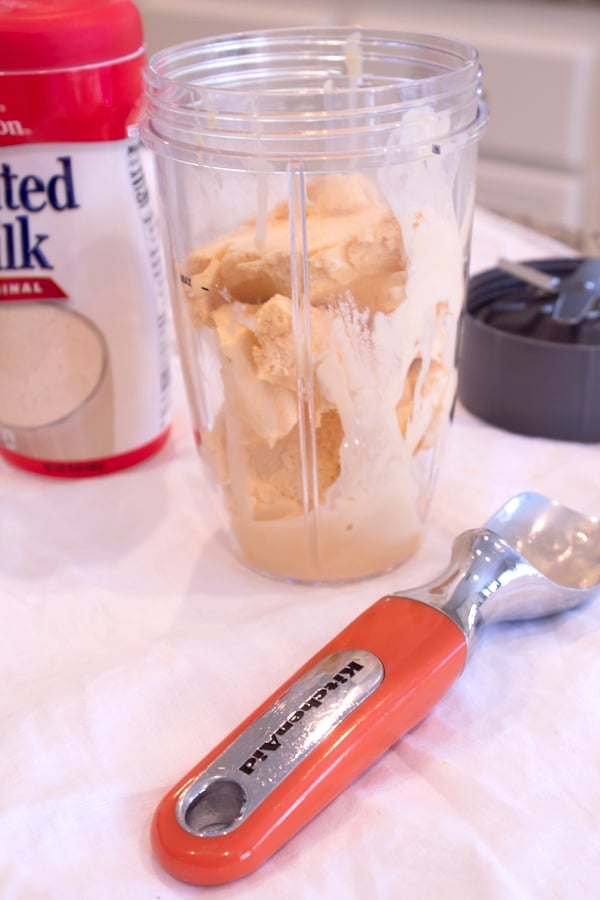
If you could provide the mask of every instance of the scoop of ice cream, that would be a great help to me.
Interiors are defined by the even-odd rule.
[[[289,434],[271,447],[259,441],[249,442],[244,449],[249,474],[248,487],[255,501],[254,518],[260,520],[277,518],[283,515],[300,515],[303,509],[304,478],[311,479],[312,467],[312,454],[310,443],[302,440],[297,425]],[[309,508],[313,507],[315,499],[318,504],[323,502],[326,491],[337,478],[340,470],[339,450],[343,435],[340,419],[335,409],[323,413],[315,430],[316,444],[316,454],[315,467],[317,479],[316,490],[318,496],[310,499]]]
[[[298,259],[289,250],[294,213],[285,202],[277,204],[260,223],[254,220],[188,255],[183,280],[191,318],[200,335],[210,335],[222,381],[223,403],[203,444],[203,454],[226,489],[233,521],[242,544],[259,546],[264,529],[296,521],[298,544],[305,542],[304,513],[319,505],[319,521],[331,524],[329,547],[341,547],[350,534],[357,544],[369,540],[369,528],[358,510],[366,504],[370,510],[394,506],[411,547],[418,532],[418,490],[413,483],[415,458],[426,459],[450,410],[452,389],[450,340],[461,285],[447,284],[432,266],[433,255],[445,252],[435,223],[418,211],[405,243],[397,218],[369,178],[356,173],[312,178],[307,184],[304,222],[296,227]],[[462,258],[453,246],[449,256],[461,272]],[[411,252],[409,268],[405,249],[424,246],[421,255]]]
[[[303,333],[294,323],[294,313],[291,299],[278,294],[256,309],[253,328],[255,337],[253,356],[258,377],[268,382],[285,386],[293,390],[297,390],[298,367],[297,356],[303,341]],[[330,318],[325,309],[315,307],[310,310],[310,321],[304,334],[304,339],[308,345],[306,356],[312,366],[316,365],[327,350],[330,332]]]
[[[315,178],[308,184],[305,228],[307,251],[309,296],[312,305],[333,305],[350,295],[358,308],[387,311],[394,309],[403,299],[406,276],[406,259],[400,226],[390,208],[379,199],[376,187],[364,176],[353,173],[346,175],[332,175]],[[292,297],[293,269],[300,264],[292,256],[290,248],[290,217],[287,203],[281,203],[274,208],[266,219],[266,240],[257,241],[258,224],[254,219],[221,240],[193,252],[187,262],[188,294],[194,318],[199,323],[207,321],[216,306],[232,300],[260,305],[277,294]],[[302,230],[297,228],[297,243],[301,240]]]
[[[431,360],[424,372],[423,359],[419,357],[412,361],[405,382],[403,394],[396,407],[399,428],[403,436],[406,436],[414,409],[427,407],[428,415],[421,417],[425,424],[421,434],[413,441],[416,446],[415,452],[432,446],[435,442],[438,418],[444,407],[443,401],[449,381],[449,375],[444,366],[438,360]]]
[[[243,314],[243,310],[237,310],[235,304],[223,304],[214,311],[214,320],[222,355],[222,372],[229,414],[237,416],[244,423],[262,440],[270,446],[289,433],[296,423],[298,414],[295,392],[281,385],[264,380],[258,373],[253,357],[255,338],[253,331],[236,318],[236,312]]]

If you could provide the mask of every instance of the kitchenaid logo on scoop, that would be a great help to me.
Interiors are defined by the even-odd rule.
[[[47,179],[34,172],[22,172],[9,162],[3,162],[0,167],[0,272],[7,271],[34,273],[53,269],[50,234],[42,230],[36,230],[36,216],[43,212],[63,213],[80,208],[76,198],[72,161],[69,155],[56,157],[56,169]]]
[[[177,821],[186,830],[194,834],[200,833],[188,818],[188,812],[198,807],[217,817],[212,820],[223,825],[206,834],[225,834],[237,827],[247,819],[299,765],[336,733],[336,729],[357,710],[383,683],[385,675],[384,663],[373,653],[360,647],[348,648],[327,654],[297,677],[277,699],[247,725],[221,753],[214,758],[191,782],[180,796],[177,807]],[[239,815],[228,823],[219,804],[219,785],[243,800]],[[337,732],[339,739],[343,741],[343,732]]]
[[[282,748],[282,741],[295,725],[320,708],[328,696],[350,680],[365,668],[362,664],[353,659],[346,664],[340,671],[326,682],[290,715],[282,721],[278,728],[273,731],[268,739],[260,744],[249,758],[239,767],[239,771],[250,776],[254,771],[257,764],[264,762]]]

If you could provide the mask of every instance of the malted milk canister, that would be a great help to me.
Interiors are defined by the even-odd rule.
[[[11,463],[35,473],[71,477],[104,474],[138,463],[156,452],[167,438],[170,411],[166,292],[162,253],[138,142],[127,134],[139,111],[145,60],[140,14],[131,0],[0,0],[0,453]]]

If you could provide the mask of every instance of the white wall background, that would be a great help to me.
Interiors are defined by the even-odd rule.
[[[304,0],[292,3],[281,0],[137,0],[145,23],[148,50],[152,52],[165,46],[209,35],[245,29],[314,24],[359,24],[372,27],[427,31],[457,37],[474,43],[480,51],[491,120],[481,145],[477,202],[498,211],[546,227],[558,226],[582,235],[584,245],[597,242],[600,231],[600,2],[545,2],[538,0],[383,0]]]

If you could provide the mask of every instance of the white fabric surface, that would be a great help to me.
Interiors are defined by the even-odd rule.
[[[392,574],[358,584],[326,588],[291,587],[250,573],[231,559],[223,543],[192,442],[179,374],[176,368],[173,434],[165,449],[151,461],[115,476],[79,481],[46,480],[0,464],[0,625],[2,689],[0,704],[0,896],[5,900],[164,900],[202,895],[245,900],[268,897],[362,900],[530,900],[581,900],[600,896],[600,600],[555,619],[489,629],[454,688],[421,725],[400,741],[257,873],[229,886],[202,889],[181,884],[162,871],[151,856],[147,830],[154,809],[164,792],[269,693],[352,618],[386,592],[416,586],[443,569],[455,534],[481,523],[513,493],[536,489],[589,514],[600,513],[600,447],[518,437],[488,426],[458,408],[426,538],[418,554]],[[473,243],[473,270],[493,265],[500,253],[519,260],[566,253],[563,246],[477,209]]]

